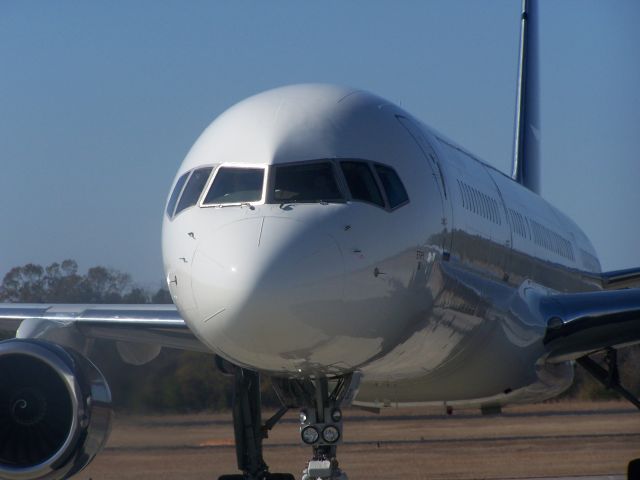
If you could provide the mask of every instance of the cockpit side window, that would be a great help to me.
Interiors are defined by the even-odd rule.
[[[187,172],[180,177],[176,183],[170,197],[169,201],[167,205],[166,212],[169,218],[172,218],[174,213],[175,207],[181,192],[188,177],[191,172]]]
[[[196,204],[204,188],[212,170],[212,167],[207,167],[194,170],[185,186],[176,208],[174,215],[176,215],[183,210]]]
[[[204,206],[258,202],[262,200],[265,168],[250,168],[242,167],[220,166],[217,171],[202,204]]]
[[[393,209],[409,201],[407,193],[398,175],[392,168],[379,164],[375,164],[375,169],[379,177],[386,194],[390,208]]]
[[[353,199],[368,202],[385,208],[385,204],[384,200],[374,176],[367,162],[353,161],[342,161],[341,167]]]
[[[344,198],[339,189],[331,162],[315,162],[311,163],[302,163],[290,165],[276,166],[273,184],[273,192],[271,201],[275,203],[308,203],[331,202],[343,202]]]

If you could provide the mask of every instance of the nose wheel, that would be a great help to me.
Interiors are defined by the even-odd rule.
[[[339,403],[336,398],[328,394],[328,382],[326,378],[322,378],[315,381],[315,400],[311,407],[303,409],[300,414],[300,430],[302,441],[307,444],[312,446],[313,455],[306,468],[303,472],[302,480],[347,480],[346,474],[340,470],[337,458],[337,448],[342,439],[342,413],[339,407]]]
[[[346,473],[342,472],[339,468],[335,468],[329,465],[330,461],[310,461],[308,468],[303,471],[302,480],[348,480]]]

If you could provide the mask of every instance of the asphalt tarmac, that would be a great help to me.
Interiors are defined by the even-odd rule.
[[[506,408],[500,416],[482,416],[478,410],[456,411],[450,416],[440,409],[385,410],[378,415],[351,409],[345,411],[344,443],[339,447],[340,464],[351,480],[404,479],[460,479],[531,480],[540,478],[569,480],[624,479],[628,460],[640,456],[640,412],[622,402],[590,403],[562,403]],[[219,474],[236,473],[232,423],[229,414],[142,416],[119,414],[116,419],[107,447],[88,468],[74,478],[81,479],[216,479]],[[292,412],[272,431],[263,451],[272,472],[290,472],[299,477],[311,450],[300,443],[297,422],[297,412]]]

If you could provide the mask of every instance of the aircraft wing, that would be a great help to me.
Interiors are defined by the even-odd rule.
[[[610,290],[583,293],[550,295],[541,299],[540,308],[548,323],[544,342],[548,352],[548,361],[561,361],[575,359],[591,353],[609,348],[623,347],[640,342],[640,288],[634,289]]]
[[[80,304],[20,304],[0,303],[0,331],[15,332],[25,320],[31,319],[42,322],[44,326],[49,322],[57,327],[73,327],[86,338],[106,339],[130,343],[151,344],[165,347],[206,352],[210,352],[190,331],[174,305],[146,304],[134,305],[108,304],[102,305]]]
[[[640,268],[629,268],[631,269],[626,269],[607,272],[602,273],[601,275],[603,283],[603,287],[608,290],[627,288],[640,288]]]

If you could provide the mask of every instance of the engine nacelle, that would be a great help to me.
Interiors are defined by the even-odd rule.
[[[103,375],[91,361],[74,351],[46,341],[27,339],[13,339],[0,342],[0,478],[9,480],[54,479],[67,478],[83,469],[103,447],[109,435],[112,415],[110,390]]]

